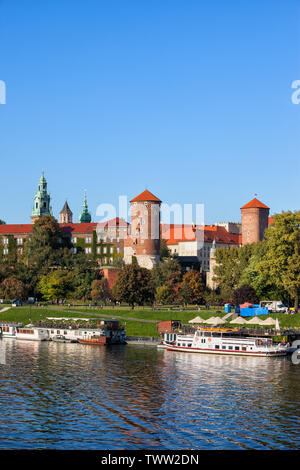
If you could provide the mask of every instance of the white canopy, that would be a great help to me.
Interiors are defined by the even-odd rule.
[[[222,324],[226,323],[226,321],[225,321],[220,317],[212,317],[208,319],[203,323],[215,325]]]
[[[242,317],[239,317],[235,319],[234,319],[229,323],[231,324],[245,324],[249,323]]]
[[[250,324],[263,325],[265,324],[263,320],[262,320],[258,317],[255,316],[254,318],[253,316],[251,320],[246,323]]]
[[[190,320],[189,323],[204,323],[204,319],[203,319],[199,316],[195,317],[195,318]]]
[[[277,319],[276,318],[275,328],[276,330],[280,330],[279,320]]]
[[[276,324],[276,320],[272,319],[274,318],[269,317],[265,320],[263,320],[261,324],[264,325],[274,325]]]

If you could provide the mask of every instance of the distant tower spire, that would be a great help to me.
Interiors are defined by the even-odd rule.
[[[67,200],[66,200],[64,205],[60,213],[60,217],[59,219],[60,223],[72,223],[72,218],[73,214],[68,205]]]
[[[34,203],[31,216],[32,224],[38,218],[42,216],[52,216],[52,209],[50,205],[50,194],[47,193],[47,182],[44,176],[44,171],[42,171],[42,175],[39,181],[38,186],[38,190],[34,197]]]
[[[81,223],[90,223],[91,221],[91,216],[89,212],[88,211],[87,199],[86,194],[86,190],[84,193],[84,197],[83,208],[81,213],[79,219]]]

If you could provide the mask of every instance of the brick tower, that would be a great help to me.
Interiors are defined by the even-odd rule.
[[[144,192],[130,201],[131,207],[131,232],[124,241],[124,260],[126,264],[132,263],[134,257],[135,257],[139,265],[148,269],[152,269],[154,265],[160,261],[160,207],[161,201],[146,189]]]
[[[72,218],[73,214],[68,205],[67,201],[66,201],[60,213],[59,222],[62,223],[72,223]]]
[[[242,230],[242,245],[253,243],[259,241],[263,239],[265,230],[268,226],[269,211],[269,207],[262,203],[257,199],[255,198],[241,208]]]

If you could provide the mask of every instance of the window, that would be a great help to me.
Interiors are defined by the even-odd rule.
[[[246,347],[242,347],[242,351],[246,351],[247,350]]]
[[[21,238],[17,238],[17,243],[18,245],[23,244],[23,239]]]
[[[119,244],[120,239],[118,236],[116,239],[117,244],[118,242]]]
[[[118,246],[116,249],[116,253],[119,254],[120,252],[120,248]]]
[[[113,262],[113,258],[111,256],[109,260],[110,264],[114,263]]]
[[[3,240],[3,244],[8,244],[9,241],[8,238],[4,238]]]
[[[103,253],[106,254],[107,252],[107,247],[103,247]]]
[[[238,351],[240,350],[240,347],[239,346],[235,346],[235,350]]]
[[[103,263],[106,264],[107,264],[107,260],[106,256],[103,260]]]
[[[8,254],[8,248],[4,248],[3,250],[3,254],[6,255]]]
[[[72,236],[71,241],[73,244],[77,243],[77,237],[73,237]]]
[[[112,236],[110,239],[111,244],[112,243],[113,243],[114,240]]]
[[[226,345],[222,345],[222,349],[226,350]]]
[[[100,243],[101,241],[101,236],[97,236],[97,243]]]
[[[75,247],[72,248],[72,253],[75,254],[77,253],[77,248]]]
[[[219,349],[220,348],[219,345],[215,345],[215,349]]]
[[[231,350],[234,348],[232,346],[228,346],[228,349]]]
[[[110,252],[112,255],[114,251],[114,247],[110,247]]]
[[[85,253],[88,254],[92,253],[91,252],[91,247],[86,247],[85,249]]]
[[[100,254],[101,252],[101,248],[99,247],[97,247],[97,254]]]
[[[87,243],[91,243],[91,237],[85,237],[85,242]]]
[[[21,254],[23,253],[23,249],[22,248],[18,248],[18,253]]]
[[[189,342],[188,347],[192,347],[192,344],[190,343]]]

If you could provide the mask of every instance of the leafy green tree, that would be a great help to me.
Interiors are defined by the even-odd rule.
[[[169,285],[176,289],[176,285],[178,287],[182,279],[182,270],[178,260],[172,258],[165,260],[158,264],[154,266],[151,272],[152,276],[153,282],[156,288],[160,286]]]
[[[244,303],[247,302],[251,303],[256,304],[259,300],[253,287],[246,285],[242,285],[244,286],[239,287],[233,291],[232,300],[234,304],[235,305],[239,305]]]
[[[108,282],[107,279],[103,278],[101,279],[96,279],[92,282],[91,289],[91,296],[92,300],[97,301],[105,300],[111,297],[111,294],[108,286]]]
[[[188,303],[200,303],[203,301],[204,289],[204,284],[201,273],[197,271],[191,269],[184,274],[178,293],[178,299],[183,302],[187,304]]]
[[[171,285],[165,285],[163,286],[158,286],[156,289],[155,296],[155,300],[160,303],[163,304],[168,304],[173,303],[175,299],[176,293],[174,289]]]
[[[40,275],[46,274],[50,268],[61,266],[64,255],[66,255],[65,249],[66,247],[71,248],[70,240],[69,237],[65,237],[55,218],[51,216],[43,216],[36,220],[33,225],[31,234],[26,243],[26,254],[28,266],[35,270]]]
[[[13,276],[10,276],[3,280],[0,285],[0,294],[3,298],[12,300],[15,299],[24,300],[26,297],[28,289],[26,285],[24,283]]]
[[[161,259],[170,258],[171,254],[171,253],[167,245],[166,239],[162,238],[160,240],[160,257]]]
[[[46,300],[52,300],[63,299],[71,296],[72,290],[72,286],[71,273],[65,270],[55,270],[43,276],[42,276],[39,282],[39,288],[41,293]]]
[[[298,308],[300,291],[300,211],[293,212],[289,211],[273,215],[273,224],[265,231],[265,237],[266,251],[263,259],[258,263],[257,268],[262,274],[269,277],[276,287],[280,289],[283,287],[294,301],[295,308]]]
[[[112,293],[115,299],[121,302],[127,302],[133,309],[135,304],[142,305],[146,303],[153,302],[154,296],[154,287],[150,271],[145,268],[140,267],[136,264],[129,265],[125,265],[120,272],[117,279],[112,288]]]

